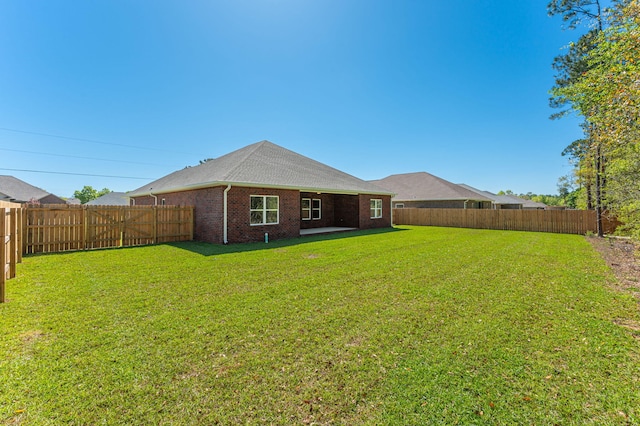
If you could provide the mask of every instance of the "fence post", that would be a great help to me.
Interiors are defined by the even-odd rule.
[[[157,228],[158,216],[159,212],[157,206],[153,206],[153,221],[152,238],[153,244],[157,244]]]
[[[190,207],[189,214],[189,240],[193,242],[194,236],[194,213],[195,207]]]
[[[22,232],[22,250],[23,254],[28,254],[28,249],[29,245],[30,237],[28,230],[29,220],[30,215],[29,212],[29,206],[25,205],[23,209]]]
[[[9,211],[9,236],[9,251],[10,249],[9,258],[9,278],[14,278],[16,275],[17,251],[17,240],[16,223],[17,219],[16,208],[10,208]]]
[[[88,232],[89,232],[88,219],[89,216],[87,207],[86,205],[82,207],[82,214],[81,216],[83,224],[83,230],[82,245],[81,249],[84,250],[88,250],[87,243],[89,239]]]
[[[23,249],[24,245],[24,225],[23,221],[24,217],[24,207],[22,206],[18,209],[16,209],[17,219],[15,228],[17,239],[16,245],[17,255],[17,262],[20,263],[22,262]]]
[[[126,220],[125,211],[123,206],[122,206],[118,208],[119,230],[119,247],[123,247],[124,240],[125,220]]]
[[[0,303],[5,303],[5,287],[7,267],[6,248],[6,208],[0,208],[0,261],[2,266],[0,269]]]

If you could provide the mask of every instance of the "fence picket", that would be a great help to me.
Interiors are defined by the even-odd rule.
[[[393,210],[394,225],[403,225],[436,226],[504,230],[512,230],[576,234],[596,233],[596,220],[595,211],[589,210],[525,210],[457,209],[399,208]],[[605,233],[613,233],[619,224],[615,219],[603,218]]]
[[[24,253],[39,253],[151,244],[162,242],[187,241],[193,239],[193,206],[116,206],[30,205],[25,208],[24,222]]]

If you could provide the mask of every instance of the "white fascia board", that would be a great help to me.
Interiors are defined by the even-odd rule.
[[[396,194],[389,192],[384,192],[351,190],[335,189],[312,187],[306,187],[279,185],[260,183],[237,182],[219,181],[206,182],[190,185],[169,188],[158,190],[151,189],[151,190],[128,195],[130,197],[148,196],[151,192],[155,195],[192,190],[202,189],[211,187],[232,185],[234,187],[250,187],[276,189],[294,190],[302,192],[314,192],[338,194],[351,195],[365,194],[374,195],[388,195],[392,197]]]

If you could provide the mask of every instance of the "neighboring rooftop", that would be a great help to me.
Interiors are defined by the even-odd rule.
[[[522,205],[524,200],[520,199],[516,197],[512,197],[505,195],[500,195],[494,194],[488,191],[480,190],[465,184],[458,184],[461,186],[469,190],[477,193],[491,199],[494,204],[499,205]]]
[[[536,202],[532,200],[525,199],[510,195],[506,195],[506,198],[507,197],[518,200],[523,203],[523,208],[528,209],[544,209],[548,206],[546,204],[538,202]]]
[[[313,191],[344,193],[392,194],[387,190],[267,141],[260,141],[215,159],[207,161],[202,164],[177,171],[141,187],[127,194],[129,196],[138,196],[171,192],[230,184],[249,186],[272,187]]]
[[[389,176],[383,179],[370,181],[372,183],[395,193],[394,201],[406,201],[431,200],[435,201],[448,200],[454,200],[491,201],[491,199],[458,185],[438,177],[425,172],[418,172],[414,173],[398,174]]]
[[[39,188],[25,182],[12,176],[6,175],[0,175],[0,201],[23,203],[27,203],[31,201],[36,201],[40,202],[44,201],[48,203],[66,203],[62,199]]]
[[[110,192],[86,203],[86,205],[99,205],[112,206],[129,205],[129,197],[123,192]]]
[[[500,195],[494,194],[490,192],[477,189],[465,184],[458,184],[461,186],[472,191],[476,192],[489,198],[497,205],[520,205],[526,209],[543,209],[547,206],[545,204],[525,199],[512,195]]]

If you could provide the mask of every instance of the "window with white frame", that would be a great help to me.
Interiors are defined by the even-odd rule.
[[[377,218],[382,218],[382,199],[371,199],[370,202],[370,216],[372,219]]]
[[[313,199],[312,202],[312,212],[311,212],[313,220],[317,220],[321,219],[321,200],[319,199]]]
[[[301,212],[302,220],[317,220],[321,219],[321,199],[302,198],[301,203]]]
[[[250,201],[250,224],[252,225],[279,224],[279,200],[278,196],[274,196],[252,195]]]
[[[396,203],[395,206],[395,208],[404,208],[404,203]]]
[[[311,199],[309,198],[302,198],[301,203],[301,216],[302,220],[310,220],[311,218]]]

